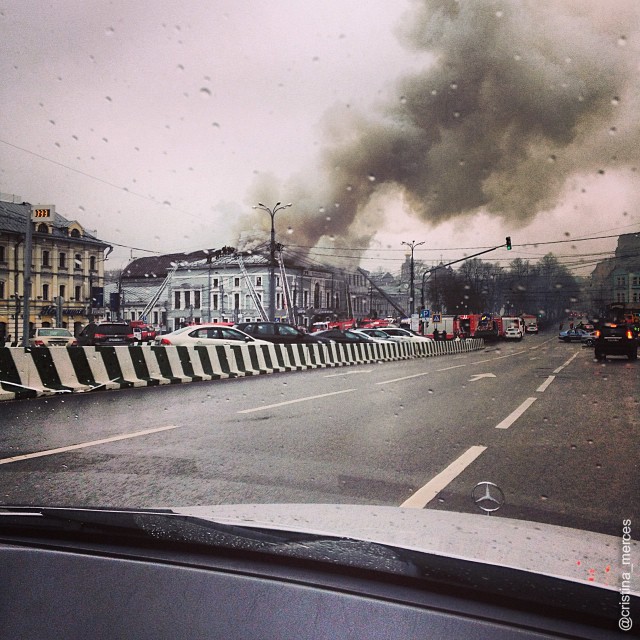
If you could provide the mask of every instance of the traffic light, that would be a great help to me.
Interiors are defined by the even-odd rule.
[[[506,237],[506,246],[507,250],[511,250],[512,249],[511,238],[512,237],[508,237],[510,236]]]

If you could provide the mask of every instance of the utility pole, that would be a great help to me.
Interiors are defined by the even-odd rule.
[[[410,281],[409,298],[410,316],[413,316],[415,309],[414,286],[414,253],[415,247],[425,244],[425,242],[417,242],[414,240],[410,242],[404,242],[400,243],[409,247],[411,251],[410,266]]]
[[[275,254],[276,250],[275,235],[275,216],[278,211],[292,206],[292,202],[283,206],[279,201],[272,209],[259,202],[253,209],[260,209],[267,212],[270,216],[271,220],[270,239],[269,281],[269,318],[271,322],[275,321],[276,312],[275,297],[275,265],[276,261]]]

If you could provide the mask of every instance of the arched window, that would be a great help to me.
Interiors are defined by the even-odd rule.
[[[77,228],[74,228],[70,230],[69,235],[74,238],[78,238],[81,237],[81,233],[80,232]]]
[[[36,228],[36,231],[40,233],[49,233],[49,228],[47,224],[45,223],[39,223]]]
[[[97,267],[97,260],[95,256],[90,256],[90,270],[95,271]]]

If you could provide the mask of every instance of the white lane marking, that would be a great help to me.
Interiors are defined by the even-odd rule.
[[[456,365],[440,369],[437,369],[436,372],[440,372],[449,370],[462,367],[466,367],[468,365],[466,364],[459,364],[461,365]]]
[[[496,378],[495,374],[489,373],[485,373],[481,374],[474,374],[469,380],[469,382],[474,382],[481,379],[486,378]]]
[[[539,344],[530,348],[530,350],[535,350],[556,339],[557,338],[551,338]]]
[[[471,363],[469,363],[473,365],[482,363],[489,362],[501,359],[515,356],[524,353],[526,353],[526,350],[521,350],[523,351],[520,351],[501,356],[496,357],[483,360],[477,361]]]
[[[273,404],[269,405],[265,405],[250,409],[241,410],[236,413],[243,414],[255,412],[273,408],[288,405],[321,398],[329,397],[335,395],[356,391],[356,389],[347,389],[334,392],[305,397]]]
[[[536,391],[539,392],[544,392],[554,380],[556,376],[554,375],[550,375],[538,388]]]
[[[534,397],[530,397],[525,400],[520,406],[495,427],[495,428],[500,429],[507,429],[538,399]]]
[[[555,374],[559,373],[566,367],[570,364],[572,360],[578,356],[580,352],[575,352],[573,356],[570,358],[562,365],[552,372]]]
[[[403,377],[384,381],[375,383],[378,385],[382,385],[402,381],[427,375],[429,375],[434,372],[428,371],[430,372],[424,372]]]
[[[365,373],[370,373],[373,371],[371,370],[356,370],[352,371],[349,371],[327,375],[323,376],[326,378],[338,377],[348,375],[358,374]]]
[[[163,427],[150,429],[122,435],[113,436],[106,438],[68,446],[21,455],[0,459],[0,465],[40,457],[48,456],[79,449],[117,441],[139,437],[146,435],[180,428],[180,425],[172,425]]]
[[[443,489],[487,449],[485,446],[472,446],[458,458],[399,506],[410,508],[423,508]]]
[[[424,372],[419,373],[394,379],[384,381],[375,383],[378,385],[383,385],[398,382],[431,374],[436,372],[440,372],[462,367],[466,367],[466,364],[460,364],[432,371]]]

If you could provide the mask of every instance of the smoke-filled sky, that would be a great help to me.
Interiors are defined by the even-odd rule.
[[[640,9],[636,0],[594,1],[315,0],[113,1],[64,0],[53,3],[13,0],[0,2],[0,190],[34,203],[54,203],[60,213],[81,223],[104,240],[138,249],[117,248],[108,266],[117,267],[142,249],[169,253],[237,243],[240,232],[269,228],[269,215],[251,207],[256,204],[293,203],[276,215],[277,238],[294,249],[312,247],[309,260],[323,261],[332,246],[338,256],[363,256],[362,267],[396,270],[403,258],[403,241],[423,242],[415,257],[429,261],[455,259],[475,248],[502,244],[509,234],[516,245],[640,231],[638,168],[640,164],[639,28]],[[519,247],[509,254],[497,252],[486,259],[536,258],[552,249],[570,259],[615,247],[613,240]]]

